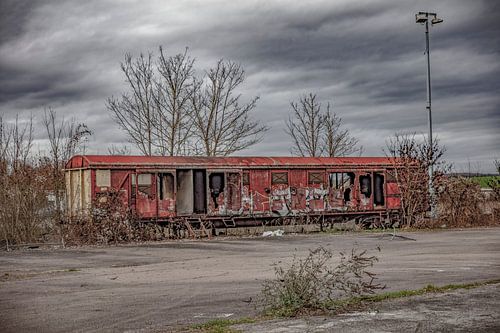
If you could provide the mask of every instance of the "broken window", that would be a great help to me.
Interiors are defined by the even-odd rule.
[[[371,181],[371,176],[369,175],[359,176],[360,188],[360,193],[365,195],[366,197],[370,197],[371,195],[372,190]]]
[[[96,170],[96,186],[101,187],[110,187],[111,185],[111,172],[108,168],[108,170]]]
[[[138,174],[137,176],[137,180],[138,192],[148,196],[148,197],[152,197],[153,194],[152,189],[152,174]]]
[[[174,178],[173,174],[169,173],[162,173],[158,174],[158,184],[159,196],[159,200],[172,199],[174,199]]]
[[[338,189],[342,189],[349,188],[354,182],[354,173],[348,172],[346,173],[330,173],[329,178],[329,184],[331,188]]]
[[[308,175],[308,183],[311,184],[320,184],[324,183],[324,173],[322,172],[310,172]]]
[[[224,173],[211,173],[209,177],[209,187],[212,199],[213,199],[215,208],[218,208],[217,198],[224,190]]]
[[[272,179],[271,181],[272,185],[283,184],[288,184],[288,173],[286,172],[272,172]]]

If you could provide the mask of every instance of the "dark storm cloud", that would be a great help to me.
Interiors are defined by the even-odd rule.
[[[239,62],[246,68],[247,79],[242,91],[244,97],[261,96],[255,116],[273,128],[260,143],[243,154],[289,154],[289,140],[284,131],[284,120],[288,116],[289,102],[308,92],[314,92],[324,101],[331,101],[347,127],[359,137],[368,155],[379,155],[386,138],[398,130],[426,132],[424,28],[414,23],[414,14],[421,10],[434,10],[445,19],[444,23],[431,28],[434,111],[436,132],[447,147],[449,159],[458,162],[467,158],[485,163],[499,155],[500,135],[500,79],[500,24],[497,16],[499,5],[489,1],[346,1],[317,1],[304,3],[280,1],[84,1],[3,1],[0,13],[0,112],[12,118],[16,113],[39,112],[49,105],[68,116],[87,122],[96,132],[89,145],[89,151],[105,153],[107,144],[125,142],[125,137],[105,109],[105,98],[122,93],[126,87],[119,69],[119,63],[127,51],[137,55],[141,52],[156,51],[160,44],[171,54],[181,52],[188,46],[200,73],[221,57]]]

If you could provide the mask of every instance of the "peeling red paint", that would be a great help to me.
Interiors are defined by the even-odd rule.
[[[178,184],[177,173],[192,170],[203,170],[206,175],[206,194],[201,193],[196,195],[205,195],[206,207],[204,214],[212,216],[237,216],[270,215],[290,216],[303,214],[329,212],[336,213],[384,211],[388,209],[400,209],[399,187],[387,173],[387,169],[393,169],[396,163],[394,159],[382,157],[319,158],[297,157],[201,157],[115,156],[86,155],[73,157],[66,165],[66,173],[86,168],[91,170],[90,185],[92,199],[108,188],[96,185],[96,173],[98,169],[101,174],[109,169],[111,187],[122,192],[123,202],[140,216],[149,219],[168,219],[177,215],[178,199],[178,191],[184,191],[180,197],[184,201],[183,208],[188,210],[179,215],[189,215],[189,205],[185,202],[194,195],[186,190],[190,185],[179,188]],[[209,177],[213,174],[220,174],[224,180],[223,189],[215,194],[209,187]],[[332,185],[330,176],[337,174],[349,174],[352,179],[338,188]],[[384,198],[384,203],[374,206],[374,175],[378,175],[378,186]],[[170,188],[168,195],[163,194],[162,175],[168,175]],[[139,184],[138,177],[143,181],[150,178],[149,187]],[[383,178],[383,188],[380,187],[381,174]],[[365,181],[361,184],[362,177],[369,177]]]

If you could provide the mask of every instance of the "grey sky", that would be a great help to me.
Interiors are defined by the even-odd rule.
[[[424,27],[415,23],[414,14],[421,10],[435,11],[444,19],[444,23],[431,28],[431,53],[433,77],[433,109],[435,132],[447,148],[446,159],[456,163],[457,171],[465,170],[468,163],[481,172],[493,171],[492,159],[500,157],[500,6],[494,1],[389,1],[204,1],[37,1],[1,0],[0,11],[0,113],[8,121],[18,113],[25,115],[32,112],[38,119],[44,107],[51,106],[59,113],[86,123],[96,132],[87,151],[106,154],[108,145],[125,143],[125,134],[115,125],[105,107],[106,97],[120,94],[126,87],[118,65],[127,51],[135,55],[141,52],[156,51],[161,44],[172,55],[189,48],[200,72],[222,58],[240,62],[246,71],[247,79],[241,91],[244,99],[260,96],[254,116],[272,127],[261,143],[242,153],[246,155],[290,155],[290,141],[284,131],[284,120],[289,114],[289,102],[308,92],[317,93],[321,100],[333,102],[334,110],[365,148],[365,155],[381,155],[385,139],[396,131],[426,131]]]

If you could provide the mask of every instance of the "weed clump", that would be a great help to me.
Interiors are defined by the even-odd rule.
[[[375,282],[376,275],[368,270],[379,258],[367,254],[367,251],[352,250],[348,253],[339,252],[339,263],[335,265],[333,251],[320,247],[315,250],[311,250],[306,258],[302,259],[295,256],[289,267],[275,267],[275,279],[264,281],[260,301],[267,315],[291,317],[302,313],[327,311],[334,305],[336,300],[347,297],[367,295],[385,287]]]

